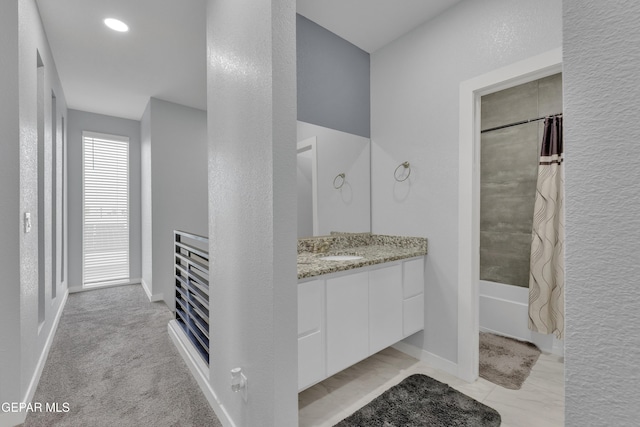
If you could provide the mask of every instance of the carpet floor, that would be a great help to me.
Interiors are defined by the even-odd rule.
[[[173,316],[164,303],[150,303],[140,285],[132,285],[100,289],[92,291],[70,294],[49,353],[33,402],[40,402],[43,408],[49,403],[58,403],[59,412],[30,412],[24,426],[119,426],[222,426],[168,335],[167,324]]]
[[[362,408],[336,425],[335,427],[422,427],[426,426],[435,427],[498,427],[501,423],[501,418],[498,412],[491,408],[426,375],[414,374],[405,379],[399,384],[394,386]]]
[[[541,353],[538,347],[531,343],[488,333],[480,332],[479,367],[479,376],[493,383],[509,389],[516,390],[520,389],[530,373],[532,368],[538,359]]]

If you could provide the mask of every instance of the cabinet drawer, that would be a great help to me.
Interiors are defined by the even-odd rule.
[[[403,332],[405,337],[423,329],[424,329],[424,295],[420,294],[403,301]]]
[[[298,389],[299,391],[323,379],[324,377],[324,349],[322,341],[322,336],[320,330],[310,335],[298,339]]]
[[[424,258],[420,258],[414,260],[403,262],[403,295],[405,299],[409,298],[424,292]]]
[[[308,282],[298,284],[298,336],[303,336],[315,331],[321,330],[324,309],[323,305],[324,301],[324,280],[315,280]]]

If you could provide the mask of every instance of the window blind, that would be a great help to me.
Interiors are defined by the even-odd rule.
[[[83,283],[87,285],[120,280],[129,278],[129,205],[128,200],[129,186],[128,153],[129,138],[88,132],[83,132]]]

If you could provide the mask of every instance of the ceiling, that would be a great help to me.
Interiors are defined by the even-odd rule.
[[[206,109],[206,0],[110,0],[98,1],[76,0],[36,0],[69,108],[136,120],[140,120],[150,96],[199,109]],[[403,0],[400,8],[397,1],[381,0],[297,0],[297,9],[299,13],[368,52],[373,52],[460,1],[456,0]],[[102,21],[107,17],[119,18],[130,26],[130,32],[118,33],[107,28]]]
[[[206,109],[206,0],[106,0],[102,1],[72,0],[36,0],[69,108],[138,120],[142,116],[150,96],[200,109]],[[109,29],[102,22],[107,17],[118,18],[129,25],[129,33],[119,33]]]
[[[404,0],[400,1],[386,0],[297,0],[297,12],[314,22],[343,38],[367,52],[371,53],[410,31],[414,28],[438,15],[462,0]]]

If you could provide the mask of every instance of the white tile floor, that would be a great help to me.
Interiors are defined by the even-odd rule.
[[[388,348],[304,391],[299,394],[299,427],[332,426],[410,375],[417,373],[425,374],[437,380],[448,384],[459,391],[497,410],[502,418],[502,427],[558,427],[564,425],[564,370],[563,359],[557,356],[543,353],[533,368],[531,373],[520,390],[509,390],[480,378],[475,383],[469,384],[449,374],[437,370],[420,361],[392,348]]]

